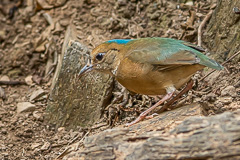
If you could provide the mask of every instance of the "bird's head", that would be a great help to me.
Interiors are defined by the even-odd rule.
[[[93,70],[96,70],[113,75],[115,75],[119,64],[120,64],[121,55],[120,52],[122,49],[122,48],[129,40],[111,40],[101,44],[98,46],[91,52],[90,57],[91,57],[88,61],[88,62],[81,70],[79,74],[82,75]],[[123,42],[121,43],[119,43],[119,41]]]

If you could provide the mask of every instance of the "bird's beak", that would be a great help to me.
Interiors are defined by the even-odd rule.
[[[93,70],[93,66],[90,61],[90,59],[87,64],[83,67],[79,73],[79,76],[81,76],[88,72],[92,71]]]

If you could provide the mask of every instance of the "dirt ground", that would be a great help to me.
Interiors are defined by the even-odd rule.
[[[2,0],[0,3],[0,81],[5,81],[18,84],[0,84],[0,159],[54,159],[65,150],[67,146],[82,139],[86,133],[90,135],[102,130],[88,132],[88,128],[80,128],[76,131],[66,131],[63,127],[59,128],[54,128],[48,125],[44,119],[44,115],[47,104],[48,96],[57,61],[57,55],[61,53],[62,45],[66,28],[71,22],[75,25],[77,29],[79,41],[87,46],[91,49],[102,42],[106,40],[117,38],[162,37],[168,37],[185,40],[196,44],[197,40],[197,31],[198,27],[207,13],[214,8],[216,2],[211,0],[203,1],[198,0],[194,2],[182,3],[164,0],[160,1],[146,0],[147,1],[125,0],[87,0],[83,1],[75,0],[62,0],[58,1],[52,0]],[[240,108],[240,63],[235,63],[231,62],[225,64],[225,69],[221,71],[217,71],[198,83],[179,103],[186,104],[194,102],[201,102],[203,114],[207,116],[220,113],[229,110],[235,110]],[[205,70],[196,74],[193,78],[198,80],[211,70]],[[133,112],[129,116],[137,116]]]

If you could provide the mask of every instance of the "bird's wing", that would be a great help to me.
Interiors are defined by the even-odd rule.
[[[178,40],[180,41],[180,42],[186,46],[187,46],[196,50],[200,52],[206,52],[205,49],[204,49],[201,47],[191,43]]]
[[[141,39],[133,42],[130,47],[126,55],[127,58],[133,61],[141,63],[149,63],[155,66],[157,65],[162,66],[170,66],[166,68],[175,68],[176,66],[187,65],[195,64],[199,64],[216,69],[220,69],[223,67],[213,60],[209,58],[200,52],[204,51],[202,48],[190,43],[178,40],[171,39],[167,38],[144,38],[146,39]]]

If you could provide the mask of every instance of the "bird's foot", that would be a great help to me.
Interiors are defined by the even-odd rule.
[[[130,123],[127,123],[123,126],[129,127],[135,124],[144,119],[146,118],[144,117],[147,117],[145,113],[146,112],[144,112],[140,114],[139,117]]]
[[[158,115],[157,113],[153,113],[152,115],[148,116],[144,115],[140,115],[137,119],[130,123],[126,123],[125,126],[128,127],[129,127],[135,124],[144,119],[151,119],[155,117],[155,116],[159,116]]]
[[[173,87],[171,87],[169,91],[167,90],[168,93],[158,102],[154,105],[145,111],[141,113],[139,117],[137,119],[130,123],[125,124],[126,127],[129,127],[133,125],[146,118],[147,117],[152,117],[150,116],[154,117],[152,116],[154,115],[148,116],[147,115],[158,106],[164,102],[165,101],[172,97],[176,89]]]

